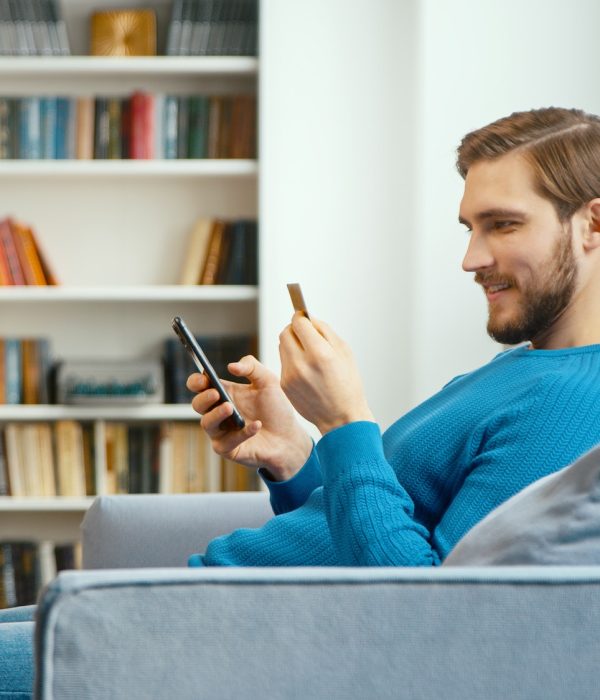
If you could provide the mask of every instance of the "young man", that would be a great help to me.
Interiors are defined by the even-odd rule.
[[[213,541],[204,553],[191,556],[190,565],[284,566],[289,565],[427,566],[440,564],[457,541],[493,508],[530,483],[570,463],[600,441],[600,149],[600,119],[577,111],[549,109],[516,114],[466,136],[459,149],[458,167],[466,183],[459,217],[472,233],[463,266],[482,287],[489,304],[488,332],[501,343],[529,343],[502,354],[475,372],[453,379],[443,390],[396,422],[381,436],[366,401],[350,348],[324,323],[296,315],[280,337],[282,382],[251,356],[229,366],[234,375],[250,379],[250,384],[228,383],[228,389],[248,423],[243,431],[222,431],[220,425],[231,413],[231,404],[214,405],[218,397],[202,375],[191,375],[187,385],[198,394],[192,402],[218,453],[259,469],[269,488],[276,517],[258,530],[241,530]],[[0,624],[0,690],[31,689],[31,622]],[[297,421],[292,407],[317,426],[322,435],[316,447]],[[6,610],[4,620],[24,614]]]
[[[600,119],[578,111],[553,108],[515,114],[466,136],[458,149],[458,170],[466,181],[459,216],[471,235],[463,266],[483,289],[489,306],[488,333],[502,344],[527,343],[500,355],[484,367],[453,380],[440,392],[396,422],[382,436],[368,407],[349,348],[323,322],[296,315],[280,337],[282,376],[280,381],[250,356],[231,366],[234,374],[249,378],[250,385],[230,384],[232,398],[249,421],[244,431],[222,431],[218,426],[232,412],[229,403],[213,407],[217,396],[200,374],[191,376],[187,385],[198,393],[193,402],[217,452],[252,467],[261,467],[277,517],[257,531],[242,530],[212,542],[204,554],[191,557],[190,565],[271,565],[431,566],[441,563],[458,540],[488,512],[533,481],[565,466],[600,441],[600,160]],[[292,407],[319,428],[322,437],[315,447],[293,417]]]

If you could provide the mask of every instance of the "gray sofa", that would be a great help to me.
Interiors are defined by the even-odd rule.
[[[414,569],[186,569],[187,555],[202,550],[209,540],[236,527],[257,527],[271,516],[266,494],[218,494],[186,496],[126,496],[98,498],[83,522],[84,572],[64,572],[44,591],[36,631],[36,694],[45,700],[87,699],[314,698],[501,699],[556,700],[598,697],[597,643],[600,626],[600,567],[510,567]]]

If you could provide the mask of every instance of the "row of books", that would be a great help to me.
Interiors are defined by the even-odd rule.
[[[210,441],[198,422],[165,422],[160,424],[144,425],[111,422],[81,423],[77,421],[61,420],[55,422],[6,423],[0,441],[0,495],[26,498],[81,497],[104,494],[151,493],[182,493],[255,490],[257,486],[256,475],[253,471],[216,455],[211,448]]]
[[[81,567],[81,549],[79,545],[71,544],[55,544],[49,541],[37,542],[0,542],[0,608],[6,608],[36,603],[40,588],[55,577],[58,571],[77,568]]]
[[[230,362],[236,361],[249,354],[257,355],[257,345],[256,336],[245,334],[238,335],[196,335],[195,337],[213,366],[218,376],[222,378],[240,380],[229,373],[227,366]],[[167,338],[164,343],[165,385],[167,401],[177,404],[189,403],[195,395],[186,388],[186,381],[190,374],[198,371],[190,356],[177,338]]]
[[[168,32],[166,54],[171,55],[243,55],[253,56],[257,54],[258,16],[258,0],[175,0]]]
[[[131,159],[224,158],[251,159],[256,157],[256,97],[251,95],[232,96],[206,95],[165,95],[138,91],[129,96],[66,97],[54,96],[0,97],[0,159]]]
[[[0,220],[0,286],[19,285],[34,285],[38,286],[57,285],[58,281],[53,269],[50,264],[47,256],[40,245],[39,238],[33,228],[27,224],[9,217]]]
[[[258,229],[257,222],[253,220],[240,220],[228,221],[212,218],[200,218],[194,225],[189,235],[180,276],[180,285],[210,285],[214,284],[253,285],[258,284]]]
[[[48,404],[51,400],[51,387],[52,365],[49,342],[47,338],[6,338],[0,338],[0,404],[16,405],[21,404]]]
[[[70,50],[66,27],[59,4],[56,0],[0,0],[0,55],[70,55]]]

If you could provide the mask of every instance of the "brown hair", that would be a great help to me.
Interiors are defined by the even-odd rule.
[[[525,112],[517,112],[470,133],[463,138],[457,150],[457,169],[464,179],[471,165],[482,160],[492,160],[513,151],[520,151],[532,167],[537,190],[540,195],[552,202],[561,221],[566,221],[583,205],[600,195],[600,117],[586,113],[581,110],[549,107]]]

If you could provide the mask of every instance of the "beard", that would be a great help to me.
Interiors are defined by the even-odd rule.
[[[571,244],[570,226],[567,234],[560,237],[548,262],[539,266],[540,275],[521,288],[521,298],[517,312],[510,320],[502,321],[494,317],[494,310],[490,308],[487,329],[488,335],[499,343],[510,345],[532,340],[549,329],[562,314],[569,304],[575,292],[577,277],[577,267]],[[501,281],[509,283],[512,288],[520,289],[516,280],[508,277],[503,277]],[[476,281],[481,282],[485,278],[476,276]]]

